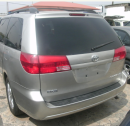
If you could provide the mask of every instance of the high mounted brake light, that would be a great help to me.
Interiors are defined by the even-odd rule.
[[[65,71],[71,70],[71,68],[68,60],[66,56],[50,56],[34,55],[21,52],[20,60],[23,67],[25,71],[31,74],[40,74],[51,73]]]
[[[124,59],[126,56],[126,50],[125,46],[123,46],[117,49],[115,49],[114,57],[113,58],[113,62]]]
[[[85,14],[75,14],[71,13],[68,15],[73,16],[85,16]]]

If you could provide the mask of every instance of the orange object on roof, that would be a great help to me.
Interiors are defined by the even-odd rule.
[[[34,5],[29,6],[25,6],[17,9],[11,10],[9,11],[15,11],[21,9],[30,8],[28,7],[42,8],[55,8],[59,9],[57,8],[64,9],[68,9],[73,10],[78,9],[76,10],[81,9],[85,10],[83,9],[88,10],[86,9],[91,10],[100,10],[98,8],[90,6],[80,4],[68,2],[56,2],[52,1],[54,2],[48,1],[50,2],[43,1],[42,2],[38,2],[33,4]]]

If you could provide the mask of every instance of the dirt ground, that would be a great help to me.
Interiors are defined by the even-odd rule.
[[[6,96],[4,83],[0,82],[0,126],[119,126],[119,125],[123,119],[130,108],[130,85],[127,84],[127,85],[122,93],[120,94],[119,99],[116,99],[114,98],[106,102],[94,107],[81,112],[64,117],[51,120],[43,121],[38,121],[33,119],[27,115],[25,114],[21,116],[17,117],[14,117],[11,113],[8,106]]]

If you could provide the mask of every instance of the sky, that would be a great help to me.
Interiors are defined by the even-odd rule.
[[[39,1],[26,1],[28,2],[23,1],[19,2],[21,1],[9,1],[8,4],[8,9],[10,10],[14,9],[28,5],[32,5],[30,4],[35,3]],[[112,4],[112,1],[84,1],[80,0],[82,1],[67,1],[70,2],[76,3],[92,6],[97,6],[104,5],[108,5]],[[0,13],[7,13],[7,2],[3,1],[3,3],[1,0],[0,5]],[[124,1],[126,0],[122,1],[124,0],[120,1],[114,1],[115,5],[117,3],[128,3],[128,1]]]

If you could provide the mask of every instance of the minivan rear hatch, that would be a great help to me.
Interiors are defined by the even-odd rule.
[[[47,18],[41,17],[35,19],[37,44],[38,55],[47,57],[51,56],[54,60],[56,56],[65,56],[69,63],[71,69],[52,72],[42,73],[40,74],[41,86],[41,92],[43,97],[47,102],[59,100],[77,96],[101,89],[102,88],[109,86],[119,81],[123,67],[124,59],[113,62],[114,52],[115,54],[115,49],[122,47],[122,44],[114,31],[104,19],[100,17],[88,16],[69,16],[64,17],[45,17]],[[46,67],[53,67],[50,65],[46,65]],[[54,61],[53,59],[49,63]],[[53,64],[57,64],[56,62]]]

